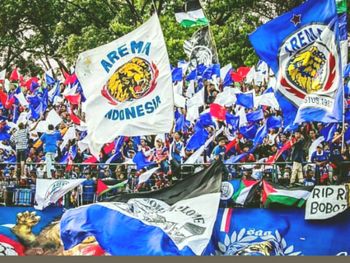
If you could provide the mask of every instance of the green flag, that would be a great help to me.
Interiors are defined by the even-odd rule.
[[[209,23],[208,19],[206,18],[204,13],[198,0],[187,0],[187,1],[183,7],[175,12],[175,16],[178,23],[179,23],[184,27],[203,26],[207,26]]]
[[[338,14],[345,13],[347,10],[347,5],[346,0],[336,0],[337,8],[337,12]]]

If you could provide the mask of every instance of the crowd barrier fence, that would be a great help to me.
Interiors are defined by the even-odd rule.
[[[30,180],[34,170],[36,178],[55,179],[69,179],[84,178],[88,175],[92,178],[105,180],[112,179],[117,170],[124,175],[124,181],[127,177],[129,181],[126,191],[133,192],[137,187],[137,179],[138,173],[134,164],[114,163],[107,164],[105,163],[95,163],[91,164],[83,163],[74,163],[68,166],[71,168],[67,170],[68,164],[53,163],[53,178],[47,178],[46,173],[46,168],[44,163],[27,163],[25,166],[27,180]],[[282,184],[288,185],[290,180],[286,173],[291,174],[292,162],[277,162],[272,164],[256,163],[245,163],[225,164],[226,169],[223,180],[226,181],[235,178],[252,178],[258,180],[263,178],[272,182]],[[19,170],[20,163],[0,163],[0,170],[3,174],[0,177],[0,205],[13,206],[30,206],[34,205],[35,189],[35,184],[22,185],[18,180],[14,180],[16,168]],[[177,173],[167,177],[171,178],[172,182],[179,180],[183,180],[185,177],[209,166],[211,163],[201,163],[197,164],[181,164],[178,169]],[[78,205],[95,202],[97,201],[96,188],[92,189],[93,186],[82,186],[78,188],[76,201]],[[305,175],[308,169],[315,170],[315,164],[308,162],[303,163],[304,171]],[[148,182],[149,185],[154,185],[159,179],[156,172],[155,175]],[[344,167],[350,167],[350,162],[343,162]],[[63,203],[69,203],[67,194]],[[329,173],[332,174],[332,168],[329,166]],[[10,172],[10,176],[6,175],[5,171]],[[163,178],[162,172],[158,172]],[[61,201],[60,203],[56,205],[62,205]]]

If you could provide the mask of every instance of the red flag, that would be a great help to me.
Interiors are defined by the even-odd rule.
[[[266,160],[266,164],[267,164],[271,165],[275,163],[277,159],[281,156],[282,153],[289,149],[293,146],[293,140],[291,140],[287,142],[277,151],[278,152],[274,155],[269,157],[267,161]]]
[[[70,75],[64,71],[63,72],[65,79],[64,85],[74,84],[76,82],[77,78],[76,74],[74,73],[71,75]]]
[[[83,164],[93,164],[97,162],[97,160],[94,156],[90,156],[92,157],[89,157],[85,160],[84,160]]]
[[[0,248],[2,248],[1,254],[3,254],[6,256],[24,256],[24,248],[21,244],[14,240],[4,235],[0,234]]]
[[[75,94],[73,95],[65,95],[65,97],[71,104],[75,105],[79,105],[81,100],[81,95],[79,94]]]
[[[231,75],[232,80],[234,80],[236,82],[243,82],[244,78],[238,73],[236,72],[232,72]]]
[[[212,103],[210,106],[210,112],[211,116],[218,119],[218,120],[222,120],[222,121],[226,120],[226,108],[218,104]]]
[[[97,195],[99,195],[105,191],[109,189],[107,185],[104,183],[103,182],[101,179],[98,179],[97,182],[97,187],[96,191]]]
[[[28,90],[30,89],[33,82],[38,83],[39,81],[40,80],[36,77],[33,77],[29,78],[26,82],[22,81],[25,83],[21,84],[21,86],[25,86]],[[23,78],[22,79],[23,81]]]
[[[15,68],[12,72],[9,79],[11,80],[9,81],[18,81],[19,79],[19,74],[17,68]]]
[[[11,98],[7,100],[5,105],[4,105],[6,109],[11,109],[13,105],[15,102],[15,98],[13,95]]]
[[[0,100],[1,104],[5,107],[7,101],[7,97],[8,98],[6,93],[2,90],[0,90]]]
[[[75,115],[73,111],[70,111],[70,117],[73,123],[77,125],[80,125],[81,123],[81,121],[78,116]]]
[[[225,153],[227,153],[236,145],[238,140],[237,139],[236,137],[235,139],[234,139],[224,147],[226,147]]]
[[[243,77],[244,78],[246,77],[250,70],[250,68],[248,67],[241,67],[237,69],[237,73]]]
[[[108,154],[112,152],[115,147],[115,142],[110,143],[106,144],[104,148],[103,147],[103,151],[106,153],[104,154]]]

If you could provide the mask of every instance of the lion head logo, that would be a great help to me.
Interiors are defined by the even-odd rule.
[[[119,102],[120,103],[136,100],[141,98],[147,95],[154,90],[159,72],[155,64],[154,63],[150,63],[144,59],[137,57],[135,57],[130,60],[118,68],[112,75],[107,82],[103,88],[102,93],[103,96],[108,99],[111,104],[115,105]]]
[[[287,75],[291,82],[300,89],[305,90],[309,94],[317,91],[322,89],[322,84],[326,75],[325,72],[325,67],[327,60],[326,56],[315,46],[312,47],[294,55],[287,65]]]
[[[263,241],[265,242],[255,243],[250,245],[242,249],[235,253],[235,255],[240,256],[270,256],[274,248],[273,244],[269,241]]]

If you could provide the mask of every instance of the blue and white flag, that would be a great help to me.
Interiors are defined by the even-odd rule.
[[[250,35],[250,40],[260,58],[269,65],[277,77],[277,92],[276,96],[284,113],[291,116],[298,110],[294,122],[299,123],[306,121],[316,121],[329,122],[340,121],[342,117],[342,90],[341,65],[341,59],[339,51],[338,23],[335,0],[308,0],[303,4],[258,28],[255,32]],[[285,126],[291,124],[291,120],[287,119]]]
[[[249,109],[254,107],[254,101],[255,93],[253,92],[247,92],[245,93],[240,93],[236,94],[237,99],[236,104],[244,107]]]
[[[80,243],[88,236],[94,236],[101,247],[108,253],[115,256],[151,256],[202,255],[207,247],[211,238],[220,200],[220,195],[222,171],[222,162],[215,162],[209,168],[190,176],[166,189],[150,192],[134,194],[119,193],[113,198],[117,201],[94,204],[69,210],[62,216],[60,227],[62,241],[65,249],[69,249]]]
[[[112,142],[117,136],[136,136],[161,134],[170,132],[173,122],[173,116],[169,116],[169,112],[173,112],[174,102],[172,88],[172,77],[168,55],[158,16],[155,14],[146,22],[138,28],[126,35],[108,44],[81,53],[78,58],[76,68],[76,73],[86,98],[86,125],[88,129],[89,149],[97,159],[102,146],[106,143]]]
[[[45,80],[47,85],[53,85],[57,82],[56,81],[53,76],[52,71],[52,69],[51,69],[45,72]]]

